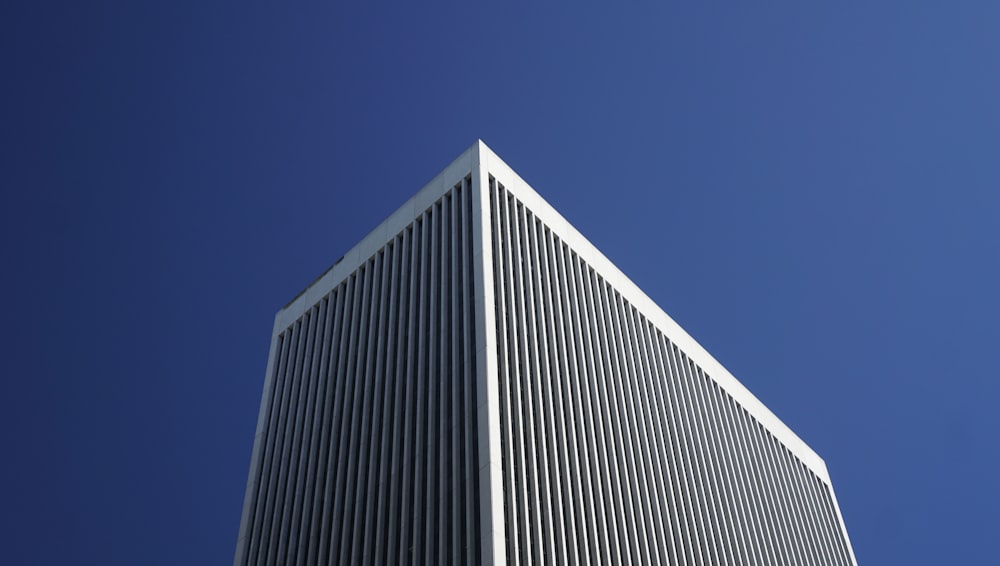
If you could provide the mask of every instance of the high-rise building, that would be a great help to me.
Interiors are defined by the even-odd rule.
[[[236,554],[235,564],[633,564],[856,565],[825,463],[484,144],[478,141],[276,315]]]

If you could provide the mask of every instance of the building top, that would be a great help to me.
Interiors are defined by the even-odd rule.
[[[724,367],[533,189],[481,140],[477,140],[448,166],[340,258],[308,287],[275,315],[275,330],[288,326],[315,304],[454,186],[470,175],[481,190],[486,190],[488,177],[493,177],[515,196],[560,239],[572,249],[677,346],[823,481],[830,485],[829,474],[825,462]],[[489,201],[485,197],[477,202]]]

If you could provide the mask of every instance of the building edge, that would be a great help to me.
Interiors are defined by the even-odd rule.
[[[290,324],[352,273],[424,211],[431,206],[456,184],[469,175],[478,159],[478,147],[481,142],[477,142],[465,150],[444,169],[359,241],[277,313],[277,326],[283,328]]]
[[[492,227],[489,221],[489,172],[482,159],[489,151],[481,140],[477,140],[470,149],[474,153],[472,174],[474,239],[475,250],[473,261],[475,276],[476,333],[477,409],[477,423],[479,435],[479,460],[482,564],[486,566],[506,564],[506,541],[503,495],[502,449],[500,431],[500,407],[498,373],[495,309],[486,307],[494,304]]]
[[[238,566],[245,562],[247,548],[246,544],[248,540],[247,533],[251,503],[254,493],[258,489],[261,454],[263,434],[263,429],[268,407],[271,401],[272,382],[274,378],[274,364],[277,347],[277,337],[283,327],[279,325],[280,321],[279,315],[275,315],[271,341],[262,392],[250,461],[250,471],[248,476],[242,508],[241,517],[234,560],[234,566]]]

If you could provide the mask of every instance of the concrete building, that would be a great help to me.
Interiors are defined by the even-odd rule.
[[[639,564],[852,565],[856,562],[824,462],[484,144],[478,141],[276,315],[236,554],[235,564]]]

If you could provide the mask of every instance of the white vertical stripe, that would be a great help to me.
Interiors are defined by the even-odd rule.
[[[538,467],[544,554],[542,562],[564,563],[561,518],[553,511],[559,509],[560,503],[557,473],[553,473],[553,459],[558,457],[554,446],[555,434],[552,426],[553,412],[549,379],[547,336],[544,321],[544,299],[541,287],[541,267],[538,250],[536,219],[525,209],[522,218],[528,262],[526,285],[529,302],[528,311],[532,329],[529,333],[534,366],[533,385],[536,443],[538,450]]]
[[[382,563],[385,559],[383,555],[385,549],[386,519],[389,504],[388,500],[390,487],[388,481],[392,459],[391,441],[397,414],[393,409],[395,405],[397,349],[398,340],[401,334],[397,325],[398,317],[399,289],[402,279],[399,269],[401,250],[401,239],[398,235],[387,245],[389,250],[386,254],[389,261],[387,272],[388,290],[388,310],[384,323],[384,338],[387,342],[378,374],[383,376],[383,387],[380,393],[381,419],[376,419],[381,428],[376,462],[378,470],[376,478],[374,518],[369,512],[369,535],[365,542],[366,553],[371,552],[371,562]]]
[[[424,468],[423,463],[426,452],[427,439],[425,418],[427,370],[428,365],[427,352],[430,337],[428,328],[430,312],[429,304],[430,284],[430,256],[431,214],[425,213],[420,224],[421,234],[420,240],[421,254],[419,311],[417,334],[418,339],[417,358],[417,368],[415,382],[415,435],[412,444],[410,468],[409,472],[413,478],[407,480],[411,486],[410,502],[404,498],[404,503],[408,503],[410,512],[406,519],[407,523],[405,528],[409,535],[404,541],[401,547],[401,564],[409,564],[416,560],[419,564],[422,536],[421,525],[425,520],[423,513],[425,503],[422,495],[424,490]]]
[[[563,454],[561,461],[564,479],[563,490],[566,509],[566,528],[565,532],[567,559],[570,564],[590,563],[587,547],[587,530],[583,522],[583,497],[577,440],[578,427],[575,416],[573,388],[575,373],[571,360],[570,347],[566,339],[569,322],[566,318],[565,303],[566,291],[564,266],[559,257],[560,246],[554,241],[550,231],[544,228],[544,256],[548,271],[549,316],[552,323],[552,335],[556,350],[555,377],[553,381],[555,388],[554,396],[559,416],[561,450]]]
[[[608,539],[608,514],[605,498],[607,473],[600,418],[598,411],[595,390],[596,375],[589,312],[590,307],[588,301],[579,259],[572,251],[568,250],[567,260],[570,269],[571,291],[574,324],[577,331],[580,362],[578,366],[580,375],[578,385],[582,404],[585,439],[584,447],[587,463],[587,476],[590,480],[588,521],[593,521],[593,554],[600,563],[611,563],[611,550]]]
[[[667,509],[666,496],[667,489],[663,485],[663,473],[661,460],[662,448],[658,438],[659,434],[658,416],[655,406],[655,395],[650,387],[650,381],[657,374],[651,355],[647,321],[633,309],[630,309],[630,326],[633,337],[637,344],[637,353],[636,397],[642,417],[642,429],[644,433],[644,454],[647,496],[649,500],[649,521],[652,541],[651,550],[656,562],[665,564],[676,563],[676,557],[671,560],[670,554],[675,548],[663,519]]]
[[[281,446],[279,467],[274,490],[275,494],[274,509],[269,528],[266,552],[267,562],[276,561],[281,543],[281,532],[286,514],[286,498],[289,470],[293,462],[292,439],[297,413],[299,394],[301,387],[301,380],[292,378],[301,372],[310,317],[308,312],[297,325],[297,335],[294,362],[291,367],[284,418],[279,430]]]
[[[324,348],[323,377],[325,388],[322,405],[324,411],[321,422],[321,433],[319,443],[316,495],[311,519],[308,551],[304,557],[304,564],[314,564],[322,551],[325,533],[322,528],[327,509],[332,501],[330,493],[332,486],[330,468],[329,464],[332,444],[331,432],[333,420],[336,381],[334,371],[340,325],[339,320],[342,311],[341,304],[343,294],[342,288],[332,290],[328,297],[327,326]]]
[[[635,330],[634,309],[616,293],[615,300],[618,307],[620,325],[626,352],[625,360],[627,372],[625,386],[626,400],[633,431],[631,436],[634,459],[634,472],[638,481],[633,482],[633,492],[637,501],[636,508],[642,510],[636,521],[645,563],[660,564],[661,557],[659,551],[662,547],[656,523],[658,514],[651,488],[652,483],[650,467],[651,463],[648,434],[649,426],[645,419],[646,411],[643,406],[644,394],[640,392],[641,382],[648,373],[641,359],[641,344]]]
[[[414,224],[411,230],[411,269],[409,287],[409,300],[407,362],[408,369],[406,382],[405,405],[405,424],[403,428],[402,452],[402,471],[400,476],[402,499],[398,527],[397,560],[398,564],[409,564],[411,555],[411,518],[413,479],[413,462],[418,440],[416,436],[416,411],[418,392],[418,376],[421,366],[422,339],[424,334],[422,324],[423,300],[422,291],[425,287],[422,283],[426,260],[423,251],[426,221],[426,215],[422,215]]]
[[[510,287],[509,278],[510,269],[500,268],[510,265],[510,255],[508,234],[508,220],[503,212],[505,200],[496,186],[495,180],[490,178],[491,215],[495,294],[497,307],[496,311],[499,389],[501,404],[500,408],[504,482],[507,559],[509,564],[518,566],[520,562],[518,535],[521,530],[519,526],[520,514],[515,497],[518,492],[515,482],[517,464],[514,448],[515,444],[512,408],[516,402],[514,387],[515,383],[511,376],[512,359],[515,354],[508,338],[511,332],[508,323],[508,318],[513,307],[510,303],[509,291]]]
[[[707,402],[704,397],[705,378],[700,370],[688,358],[688,367],[690,374],[689,388],[692,405],[695,409],[696,419],[700,442],[702,462],[705,470],[706,486],[711,504],[709,507],[713,518],[713,537],[720,562],[727,563],[736,562],[733,555],[732,526],[727,514],[726,505],[726,498],[722,491],[718,476],[720,468],[713,446],[710,422],[715,416],[709,414]]]
[[[660,336],[648,321],[644,325],[644,330],[647,334],[648,357],[650,365],[647,387],[653,425],[653,434],[655,442],[654,459],[657,476],[657,492],[659,500],[664,542],[669,548],[669,564],[678,564],[682,562],[683,552],[683,535],[681,531],[678,510],[680,503],[675,494],[678,480],[673,462],[672,439],[667,419],[668,409],[665,404],[666,400],[661,387],[663,381],[666,377],[666,370],[664,366],[659,345]]]
[[[486,229],[473,220],[473,206],[485,211],[483,187],[485,181],[478,170],[464,180],[462,215],[463,285],[461,292],[463,311],[462,319],[463,339],[464,402],[463,419],[465,478],[465,516],[466,564],[486,563],[491,564],[505,562],[504,525],[494,520],[497,514],[493,511],[495,487],[502,479],[491,471],[481,482],[478,443],[481,419],[489,426],[493,416],[477,417],[478,388],[486,386],[491,374],[487,359],[476,360],[476,337],[482,328],[484,333],[489,324],[490,314],[483,304],[475,300],[478,277],[486,277],[485,256],[473,252],[487,249]],[[491,494],[489,506],[480,500],[480,483],[487,485]],[[480,509],[488,514],[489,522],[481,520]],[[492,454],[497,453],[502,448],[491,443]],[[482,294],[486,293],[487,281],[483,281]],[[475,258],[478,254],[483,263],[477,264]],[[481,213],[476,217],[485,222]]]
[[[581,342],[582,332],[578,316],[579,299],[576,293],[576,282],[569,251],[565,245],[555,240],[555,250],[559,267],[561,307],[564,319],[564,333],[562,337],[567,349],[570,396],[569,403],[573,410],[568,414],[575,424],[570,448],[578,476],[577,496],[579,500],[577,515],[578,533],[580,540],[580,563],[590,564],[596,561],[607,562],[607,557],[600,550],[597,522],[594,509],[594,487],[593,472],[597,469],[596,462],[589,462],[588,455],[594,452],[594,445],[588,395],[585,391],[586,369],[585,353]]]
[[[691,466],[693,458],[690,452],[690,435],[687,430],[684,414],[682,410],[684,402],[679,393],[680,376],[677,371],[673,345],[664,338],[659,341],[665,372],[662,386],[668,410],[673,447],[672,451],[679,503],[685,552],[689,563],[704,563],[700,541],[701,534],[697,521],[697,502],[693,485],[693,470]]]
[[[350,377],[354,375],[351,362],[356,358],[356,346],[358,335],[358,320],[360,299],[364,286],[362,273],[355,273],[349,280],[349,293],[345,300],[345,326],[344,339],[341,345],[346,353],[342,358],[338,366],[338,391],[340,398],[338,403],[337,432],[333,437],[338,439],[334,497],[330,520],[331,524],[327,563],[333,563],[339,560],[339,550],[343,532],[342,524],[342,511],[345,504],[344,500],[348,495],[343,487],[346,483],[348,457],[353,409],[351,401],[355,380]]]
[[[315,505],[316,469],[318,465],[322,418],[324,411],[323,398],[326,383],[325,368],[329,327],[330,307],[328,298],[323,298],[317,304],[317,326],[314,345],[309,404],[309,417],[305,423],[303,445],[307,458],[305,462],[306,466],[301,476],[304,483],[296,496],[299,509],[295,514],[293,527],[295,534],[290,540],[290,551],[289,564],[305,563],[313,524],[312,517]]]
[[[288,329],[279,335],[280,345],[279,361],[275,370],[275,377],[272,382],[271,405],[267,416],[266,435],[264,441],[265,449],[261,455],[262,459],[260,466],[258,491],[254,501],[255,510],[254,514],[255,518],[246,555],[247,563],[258,562],[262,546],[261,542],[265,534],[264,525],[269,519],[269,501],[273,499],[273,492],[271,488],[271,478],[275,456],[275,441],[281,407],[283,400],[286,369],[292,337],[292,330]]]
[[[319,539],[315,553],[309,557],[311,564],[313,555],[318,560],[325,560],[329,549],[333,504],[336,491],[335,483],[339,434],[343,400],[343,380],[339,379],[340,369],[345,357],[347,331],[344,331],[350,306],[348,299],[351,284],[350,279],[335,290],[336,314],[333,339],[331,345],[333,350],[330,361],[328,377],[333,395],[330,399],[331,411],[327,425],[329,432],[323,448],[326,450],[322,510],[320,521]]]

